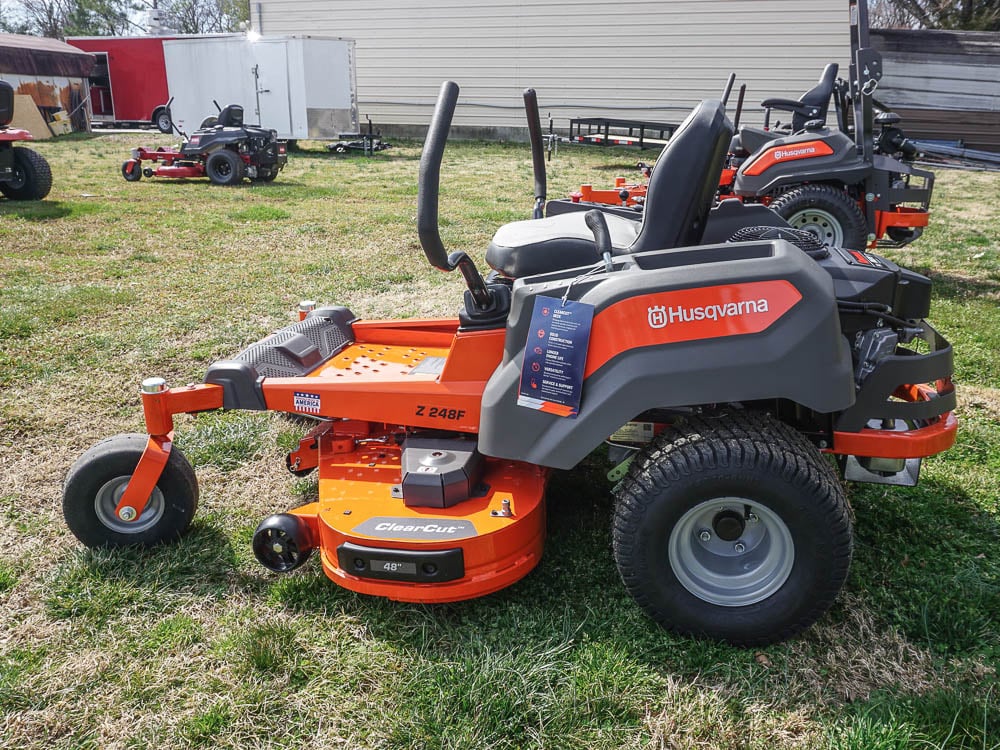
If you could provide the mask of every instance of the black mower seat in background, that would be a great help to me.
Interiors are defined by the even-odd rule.
[[[712,205],[733,131],[722,103],[716,100],[706,100],[699,104],[674,133],[658,160],[649,182],[641,223],[605,213],[614,255],[694,245],[700,241]],[[583,212],[574,212],[540,219],[515,222],[502,226],[493,237],[485,256],[489,266],[507,278],[516,278],[596,263],[599,259],[592,233],[585,225]]]
[[[244,120],[244,111],[242,105],[230,104],[221,110],[217,119],[217,125],[224,127],[242,127]]]
[[[7,81],[0,81],[0,129],[6,128],[13,119],[13,108],[14,98],[13,87]]]

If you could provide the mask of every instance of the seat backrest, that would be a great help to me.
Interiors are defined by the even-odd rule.
[[[0,81],[0,128],[5,128],[13,120],[13,107],[14,97],[13,88],[7,81]]]
[[[791,129],[795,132],[801,131],[809,120],[821,120],[825,122],[827,117],[829,104],[833,91],[839,67],[836,62],[826,65],[816,86],[806,92],[799,98],[799,102],[817,110],[812,116],[799,112],[793,113]]]
[[[713,203],[734,129],[726,115],[724,106],[719,100],[707,100],[700,103],[674,133],[656,163],[649,181],[639,234],[627,251],[632,252],[697,245],[703,233],[708,215]]]
[[[223,108],[219,114],[217,124],[223,127],[243,127],[243,106],[236,104],[230,104]]]

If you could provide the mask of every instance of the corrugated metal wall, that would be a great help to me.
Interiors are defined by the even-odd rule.
[[[418,3],[401,0],[251,0],[251,23],[265,34],[310,34],[350,37],[356,40],[359,111],[380,124],[426,124],[441,80],[454,79],[463,87],[456,124],[483,127],[524,126],[520,94],[523,87],[536,87],[543,119],[552,114],[558,127],[566,127],[569,117],[595,115],[678,122],[699,99],[720,94],[730,71],[748,85],[747,108],[754,111],[762,98],[796,96],[814,84],[826,62],[836,61],[845,66],[849,54],[848,3],[825,0],[673,0],[621,2],[590,0],[430,0]]]
[[[913,138],[963,140],[968,148],[1000,151],[1000,34],[992,32],[963,32],[916,30],[881,30],[871,32],[872,45],[882,53],[885,73],[875,97],[903,117],[902,128]]]

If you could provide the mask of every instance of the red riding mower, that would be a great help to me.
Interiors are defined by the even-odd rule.
[[[173,445],[174,415],[218,409],[274,410],[318,420],[286,462],[293,472],[319,471],[319,500],[266,518],[253,534],[253,551],[264,567],[285,573],[301,566],[315,549],[329,578],[353,591],[409,602],[450,602],[489,594],[520,580],[539,563],[546,533],[544,490],[554,469],[571,469],[606,442],[618,476],[613,526],[614,554],[626,587],[649,614],[668,628],[752,645],[782,640],[807,627],[828,609],[846,578],[852,550],[851,516],[835,465],[850,479],[897,484],[915,483],[920,459],[949,448],[956,432],[951,346],[927,323],[931,281],[875,255],[823,247],[810,234],[778,226],[751,227],[760,206],[711,207],[733,130],[720,101],[703,101],[677,130],[651,179],[641,229],[623,244],[617,217],[594,211],[516,222],[499,228],[485,255],[493,271],[485,280],[465,252],[446,252],[437,229],[440,164],[458,97],[457,84],[444,83],[420,159],[417,231],[429,263],[444,271],[460,270],[467,288],[456,319],[359,321],[346,307],[301,306],[300,320],[208,369],[204,383],[170,388],[159,378],[147,378],[140,387],[148,435],[121,435],[96,444],[75,463],[65,482],[63,505],[66,523],[87,546],[161,543],[185,533],[196,510],[198,491],[194,469]],[[702,244],[707,223],[719,230],[728,221],[746,241]],[[729,218],[708,222],[710,211]]]
[[[827,65],[817,85],[796,100],[770,99],[761,102],[765,110],[765,129],[742,127],[734,140],[729,159],[720,179],[719,199],[733,198],[769,206],[794,227],[809,231],[828,244],[855,249],[878,246],[901,246],[918,238],[928,222],[934,174],[912,166],[918,151],[897,126],[900,116],[887,112],[873,116],[873,94],[882,75],[881,55],[869,47],[867,13],[864,4],[850,0],[852,57],[849,82],[837,79],[838,65]],[[589,209],[600,203],[615,206],[617,211],[634,219],[643,206],[645,185],[628,185],[621,177],[613,190],[596,190],[585,184],[570,199],[550,202],[547,213]],[[771,110],[790,112],[790,127],[769,129]],[[839,131],[825,127],[830,98],[834,98]],[[736,120],[743,100],[741,91]],[[853,109],[852,123],[847,115]]]
[[[277,140],[277,131],[243,124],[243,107],[232,104],[220,109],[218,116],[211,116],[202,122],[202,126],[189,137],[178,131],[186,140],[178,149],[159,148],[155,149],[137,148],[132,151],[132,158],[122,163],[121,169],[124,179],[131,182],[138,181],[141,177],[198,178],[207,176],[213,184],[230,186],[240,184],[246,176],[253,182],[272,182],[287,162],[286,142]],[[142,166],[143,160],[161,164],[155,169]]]
[[[14,104],[13,86],[4,81],[0,81],[0,193],[12,200],[40,200],[46,197],[50,191],[52,183],[52,176],[50,166],[45,158],[32,149],[13,146],[16,142],[33,140],[31,133],[26,130],[8,127],[13,118]]]

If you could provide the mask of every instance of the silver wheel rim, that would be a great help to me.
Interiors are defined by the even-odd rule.
[[[808,231],[814,235],[821,241],[832,246],[841,247],[844,239],[844,231],[840,222],[829,212],[815,208],[795,212],[787,221],[793,228]]]
[[[789,577],[794,561],[794,544],[786,524],[769,508],[745,498],[726,497],[703,501],[685,513],[671,531],[668,544],[669,564],[678,581],[693,595],[714,605],[730,607],[746,606],[762,601],[777,591]],[[714,523],[721,513],[738,514],[745,519],[743,530],[738,539],[724,540],[716,531]]]
[[[117,533],[126,534],[137,534],[146,531],[157,524],[164,514],[165,505],[162,493],[158,487],[154,489],[141,515],[135,521],[127,522],[118,517],[115,510],[131,477],[127,475],[114,478],[105,483],[97,492],[94,505],[97,517],[105,527]]]

